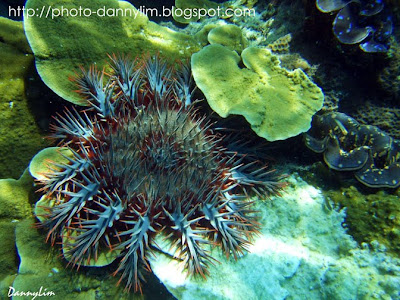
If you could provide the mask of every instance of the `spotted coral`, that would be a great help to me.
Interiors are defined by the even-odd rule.
[[[188,67],[175,71],[157,57],[133,62],[123,57],[111,56],[111,76],[92,68],[76,79],[80,94],[89,102],[91,109],[78,112],[73,110],[57,117],[54,137],[63,139],[60,156],[63,161],[49,162],[45,172],[32,172],[40,175],[40,181],[50,203],[45,210],[43,225],[49,230],[47,239],[53,242],[61,239],[64,256],[73,266],[95,265],[101,254],[108,251],[110,261],[119,256],[119,264],[114,274],[121,273],[121,280],[126,280],[126,289],[140,290],[144,276],[143,269],[150,270],[148,258],[157,246],[153,240],[159,233],[163,233],[190,274],[207,275],[207,266],[214,261],[207,250],[206,245],[219,245],[226,256],[239,257],[245,252],[254,232],[258,230],[258,222],[246,194],[254,192],[261,195],[278,192],[282,185],[277,181],[280,177],[256,161],[246,163],[243,155],[229,151],[222,144],[224,136],[214,132],[212,124],[196,110],[190,91],[191,79]],[[38,157],[43,162],[43,154]]]

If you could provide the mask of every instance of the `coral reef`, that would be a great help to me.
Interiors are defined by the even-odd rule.
[[[196,110],[191,98],[192,77],[186,65],[176,72],[157,57],[135,62],[116,55],[111,57],[108,75],[92,67],[76,79],[80,94],[90,105],[92,109],[79,112],[69,110],[56,118],[54,137],[63,139],[61,155],[65,161],[48,162],[46,167],[51,171],[39,172],[35,157],[30,169],[42,184],[49,204],[44,215],[43,226],[49,229],[47,239],[53,243],[61,239],[64,257],[75,267],[95,265],[102,253],[107,252],[111,258],[107,263],[119,257],[119,264],[114,274],[121,273],[121,280],[126,281],[126,289],[140,290],[144,277],[143,270],[150,269],[148,258],[157,246],[153,241],[160,232],[169,241],[177,256],[183,262],[189,274],[207,276],[207,267],[215,261],[206,249],[212,245],[219,245],[226,256],[239,257],[245,252],[253,235],[258,229],[257,219],[247,198],[248,192],[265,195],[277,193],[282,186],[278,175],[258,162],[242,154],[227,150],[223,145],[224,136],[213,131],[211,123]],[[42,152],[37,156],[42,162],[46,154]]]
[[[396,101],[400,100],[400,46],[396,40],[392,39],[391,47],[390,48],[386,55],[387,59],[387,65],[379,72],[378,77],[378,82],[383,90],[393,97]]]
[[[389,48],[389,39],[392,33],[393,26],[391,17],[386,15],[382,12],[384,8],[384,1],[367,0],[353,1],[321,0],[316,0],[316,4],[319,10],[323,12],[333,12],[339,10],[333,23],[333,32],[340,42],[347,44],[358,44],[361,49],[366,52],[386,52]]]
[[[374,126],[368,125],[361,125],[354,119],[342,113],[336,112],[332,112],[314,117],[311,130],[305,136],[305,140],[306,146],[315,152],[323,154],[326,164],[332,169],[339,171],[351,171],[359,181],[367,186],[375,188],[385,187],[390,188],[397,188],[400,184],[400,142]]]
[[[12,21],[5,18],[0,18],[0,100],[0,178],[18,178],[24,170],[35,153],[47,145],[41,135],[42,134],[31,112],[25,92],[29,71],[33,62],[33,57],[23,31],[22,22]]]
[[[386,132],[395,139],[400,140],[400,108],[384,103],[377,104],[370,101],[366,101],[362,106],[358,106],[356,110],[352,115],[356,120],[362,124],[368,125],[367,124],[375,126],[382,130]]]
[[[325,192],[326,197],[342,207],[346,207],[346,223],[350,233],[357,242],[371,244],[374,240],[385,246],[390,253],[399,256],[400,246],[400,203],[399,194],[389,194],[383,190],[376,193],[363,193],[353,186],[348,187],[342,187],[336,190],[330,190]]]
[[[67,100],[80,105],[87,104],[73,92],[75,87],[68,78],[79,72],[79,67],[88,65],[95,62],[99,68],[106,62],[108,53],[119,53],[122,49],[126,53],[130,53],[135,57],[147,53],[161,53],[171,61],[184,58],[189,58],[191,54],[201,48],[201,44],[192,36],[177,32],[152,22],[126,1],[106,0],[98,0],[89,2],[85,8],[95,12],[99,11],[99,14],[93,14],[89,17],[83,16],[73,16],[63,15],[46,18],[27,18],[24,23],[24,28],[30,45],[35,55],[36,68],[43,81],[58,95]],[[65,5],[65,1],[59,0],[54,1],[42,0],[28,0],[25,7],[30,10],[39,11],[44,7],[50,6],[55,13]],[[124,17],[118,16],[101,16],[102,9],[116,12],[121,9],[129,15]],[[72,0],[68,2],[69,9],[81,7],[82,3],[78,0]]]
[[[12,179],[0,179],[0,192],[1,190],[0,199],[1,206],[0,209],[0,219],[7,219],[11,220],[16,219],[22,219],[31,216],[31,208],[29,200],[32,198],[31,192],[32,193],[33,180],[29,173],[30,172],[25,171],[18,180]]]
[[[287,179],[290,185],[280,197],[275,196],[266,202],[257,202],[256,207],[262,216],[260,220],[262,230],[249,249],[249,253],[237,261],[215,265],[210,268],[210,276],[206,282],[185,278],[182,272],[182,266],[162,254],[157,254],[150,262],[153,270],[177,299],[247,299],[251,300],[266,299],[336,299],[340,300],[357,299],[396,299],[400,291],[400,259],[391,258],[383,246],[375,242],[369,247],[365,244],[360,248],[342,226],[345,216],[345,210],[331,210],[326,206],[327,200],[320,190],[306,183],[291,169],[291,176]],[[219,258],[217,251],[212,254]]]
[[[324,97],[321,89],[312,82],[302,70],[288,71],[280,66],[279,59],[268,49],[249,47],[243,51],[240,58],[238,54],[218,44],[206,46],[200,51],[192,55],[191,59],[194,79],[199,88],[204,94],[211,108],[221,116],[226,117],[231,114],[243,115],[250,124],[253,130],[260,136],[270,141],[281,140],[294,136],[306,131],[310,128],[311,118],[322,106]],[[241,68],[238,64],[242,61],[246,68]]]

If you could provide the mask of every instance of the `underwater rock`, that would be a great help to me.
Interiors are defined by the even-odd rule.
[[[14,21],[0,17],[0,116],[0,178],[18,178],[25,169],[34,154],[47,145],[37,124],[31,111],[25,92],[28,76],[28,72],[33,63],[33,56],[25,37],[22,22]]]
[[[316,153],[323,153],[326,164],[331,168],[338,171],[353,171],[355,176],[359,181],[367,186],[375,188],[385,187],[390,188],[397,188],[400,184],[400,141],[394,139],[377,127],[369,125],[361,125],[354,119],[342,113],[332,112],[319,115],[314,117],[311,130],[305,136],[305,145]]]
[[[199,88],[204,94],[211,108],[222,117],[226,117],[231,114],[243,115],[257,134],[269,141],[283,140],[306,131],[310,128],[311,118],[322,107],[324,96],[320,88],[311,81],[304,72],[299,69],[288,71],[280,66],[279,58],[268,49],[249,47],[243,51],[240,58],[238,54],[218,44],[206,46],[200,51],[192,55],[191,61],[194,80]],[[246,68],[241,68],[239,64],[241,59]]]
[[[371,299],[375,297],[379,299],[395,299],[400,293],[400,261],[387,254],[383,248],[374,242],[370,250],[367,246],[360,248],[342,227],[345,215],[344,211],[329,210],[326,204],[326,200],[322,195],[321,191],[309,185],[296,175],[287,178],[290,185],[282,196],[275,196],[263,202],[257,201],[257,209],[260,213],[261,232],[249,248],[249,252],[236,261],[232,259],[227,263],[215,248],[211,254],[220,261],[210,268],[210,277],[205,281],[198,279],[189,279],[182,275],[182,264],[159,252],[150,262],[152,269],[173,295],[179,299],[301,299]]]
[[[95,62],[98,68],[102,67],[108,58],[107,54],[118,53],[129,54],[135,57],[145,54],[161,54],[172,62],[181,59],[189,58],[191,54],[199,50],[202,45],[192,36],[177,32],[152,22],[129,3],[125,1],[110,0],[92,1],[85,3],[85,9],[98,13],[93,13],[88,17],[83,15],[71,16],[61,13],[62,7],[75,12],[82,6],[82,2],[78,0],[69,0],[67,6],[64,0],[49,1],[45,0],[28,0],[25,7],[31,10],[39,11],[44,7],[51,7],[53,16],[45,18],[34,17],[25,19],[24,27],[30,45],[35,55],[35,61],[38,72],[45,84],[60,96],[69,101],[81,105],[87,105],[86,101],[79,97],[74,91],[76,87],[68,78],[80,71],[79,66],[86,66]],[[107,12],[121,14],[122,10],[127,16],[101,16]]]
[[[318,9],[323,12],[333,12],[339,10],[333,22],[333,32],[340,42],[346,44],[359,44],[359,47],[365,52],[386,52],[389,48],[389,39],[392,34],[393,26],[391,17],[384,14],[380,14],[384,8],[384,2],[381,0],[362,0],[358,1],[328,0],[316,0],[316,4]]]

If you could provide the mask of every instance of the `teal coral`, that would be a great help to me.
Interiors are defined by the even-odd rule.
[[[323,153],[326,164],[332,169],[340,171],[352,171],[357,179],[366,186],[377,188],[383,187],[392,188],[396,188],[400,186],[400,142],[374,126],[368,125],[361,125],[354,119],[342,113],[331,112],[315,117],[312,124],[312,129],[306,134],[305,139],[306,146],[315,152],[319,153]]]

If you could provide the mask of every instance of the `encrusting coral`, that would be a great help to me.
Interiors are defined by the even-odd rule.
[[[32,215],[31,204],[30,202],[33,197],[33,178],[30,176],[28,171],[25,171],[18,180],[10,178],[8,179],[0,179],[0,237],[1,241],[0,254],[0,299],[7,299],[6,291],[12,283],[18,268],[18,256],[15,250],[15,228],[18,222]]]
[[[374,126],[368,125],[361,125],[354,119],[342,113],[336,112],[331,112],[321,115],[315,116],[312,123],[312,128],[305,136],[305,140],[306,146],[315,152],[323,154],[325,162],[330,168],[340,171],[351,171],[359,181],[367,186],[377,188],[383,187],[392,188],[397,188],[400,184],[400,142]]]
[[[400,100],[400,46],[398,42],[393,38],[391,41],[391,46],[389,50],[386,54],[387,62],[387,66],[383,68],[380,72],[378,76],[378,82],[383,90],[393,97],[396,101]]]
[[[205,47],[198,52],[192,55],[191,63],[193,72],[193,76],[198,87],[204,94],[211,108],[222,117],[226,117],[231,114],[243,115],[251,126],[255,133],[269,141],[283,140],[309,130],[312,117],[322,107],[324,96],[320,88],[312,82],[302,70],[289,71],[281,67],[279,59],[269,49],[252,47],[244,49],[240,57],[236,52],[218,44],[213,44]],[[238,65],[242,61],[246,68],[242,68]]]
[[[56,117],[57,124],[53,126],[55,138],[63,139],[61,156],[64,162],[48,162],[48,170],[38,175],[36,158],[33,159],[32,172],[41,182],[46,193],[39,205],[43,204],[46,197],[49,204],[41,217],[44,227],[48,228],[48,240],[54,242],[61,239],[65,258],[74,266],[94,265],[102,253],[107,252],[111,256],[109,263],[119,257],[120,261],[115,273],[121,273],[127,289],[141,290],[144,269],[150,270],[148,258],[157,246],[153,240],[159,233],[163,233],[190,274],[207,275],[207,266],[214,262],[207,249],[206,245],[219,245],[226,256],[239,257],[244,253],[258,227],[257,218],[246,195],[253,192],[261,195],[276,194],[282,186],[278,175],[259,162],[239,153],[229,151],[223,146],[224,136],[214,131],[211,123],[197,111],[191,97],[192,78],[189,67],[182,66],[180,70],[175,71],[157,57],[132,62],[127,58],[111,56],[110,73],[99,72],[93,67],[76,79],[80,94],[89,104],[91,108],[82,111],[70,110]],[[45,154],[37,157],[42,161]]]
[[[390,106],[386,103],[374,103],[370,101],[366,101],[361,105],[357,107],[355,112],[351,114],[356,120],[362,124],[367,124],[375,126],[382,130],[386,132],[395,139],[400,140],[400,108],[396,107],[392,105]]]
[[[399,192],[392,194],[381,190],[375,193],[363,193],[353,185],[349,187],[342,187],[337,190],[330,190],[325,192],[325,195],[341,207],[346,207],[346,224],[351,235],[359,243],[371,243],[376,240],[381,244],[385,245],[390,252],[399,256],[400,244],[400,201]]]
[[[41,132],[32,114],[26,94],[26,90],[30,68],[33,64],[33,56],[25,37],[22,22],[14,21],[0,17],[0,125],[0,178],[18,178],[36,152],[47,145],[42,137]]]

